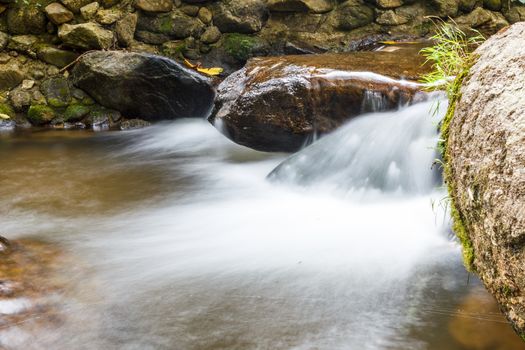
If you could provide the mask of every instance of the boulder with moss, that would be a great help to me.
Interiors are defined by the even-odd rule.
[[[453,205],[456,231],[463,239],[471,267],[477,272],[487,288],[496,298],[505,314],[519,334],[525,338],[525,102],[521,94],[525,85],[524,45],[525,23],[518,23],[488,39],[476,52],[478,58],[463,83],[456,106],[445,132],[446,144],[445,157],[449,190]]]

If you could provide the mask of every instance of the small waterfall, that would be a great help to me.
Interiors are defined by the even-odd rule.
[[[439,184],[440,174],[436,169],[432,170],[432,163],[438,155],[435,149],[438,139],[438,124],[446,110],[446,103],[442,97],[434,96],[428,100],[391,112],[380,112],[365,114],[351,121],[336,131],[287,159],[269,174],[269,179],[277,182],[312,187],[322,187],[349,194],[356,191],[371,190],[375,192],[428,193]],[[365,101],[367,110],[381,110],[381,99],[372,92]],[[436,105],[439,109],[434,113]]]

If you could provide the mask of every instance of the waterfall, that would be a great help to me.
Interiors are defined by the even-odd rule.
[[[339,129],[315,143],[290,157],[270,173],[269,179],[275,182],[311,187],[319,187],[349,194],[357,191],[370,190],[375,192],[420,193],[428,193],[440,183],[440,175],[437,169],[432,169],[432,164],[438,156],[435,147],[438,141],[438,125],[446,110],[446,101],[440,96],[432,96],[429,100],[410,106],[404,106],[395,111],[364,114],[352,120]],[[381,99],[371,97],[367,103],[369,109],[381,110]]]

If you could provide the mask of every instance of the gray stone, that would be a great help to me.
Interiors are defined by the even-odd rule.
[[[8,9],[7,14],[7,26],[11,34],[41,34],[46,32],[46,16],[38,7],[31,5],[25,5],[21,6],[15,6]]]
[[[487,40],[476,52],[479,58],[469,71],[469,75],[463,83],[453,117],[449,125],[446,143],[447,182],[452,200],[457,211],[455,227],[463,227],[462,232],[470,240],[473,258],[473,269],[478,273],[487,289],[495,296],[507,318],[511,321],[514,328],[523,338],[525,334],[525,139],[525,101],[521,93],[525,84],[525,67],[523,63],[525,48],[523,41],[525,34],[525,23],[518,23]]]
[[[331,13],[328,19],[332,26],[339,30],[347,31],[348,30],[352,30],[364,26],[373,22],[374,20],[374,13],[371,7],[367,5],[361,0],[347,0]]]
[[[80,13],[80,9],[85,6],[91,3],[92,3],[93,0],[60,0],[68,9],[75,13]]]
[[[206,30],[202,35],[200,39],[203,43],[207,44],[211,44],[215,43],[220,40],[221,34],[221,33],[217,27],[213,26],[211,26],[206,29]]]
[[[19,85],[23,81],[25,74],[21,71],[17,65],[13,64],[7,64],[5,65],[0,65],[0,91],[3,91],[11,89]]]
[[[38,49],[37,55],[39,59],[49,64],[51,64],[57,67],[62,68],[73,62],[79,55],[73,52],[49,46],[43,46]]]
[[[128,13],[125,17],[118,21],[115,27],[115,32],[119,43],[122,47],[126,47],[130,46],[133,42],[135,32],[137,24],[138,17],[136,13]]]
[[[331,11],[334,7],[334,3],[330,0],[269,0],[267,4],[268,8],[272,11],[277,12],[300,12],[321,13],[325,13]]]
[[[60,76],[45,79],[40,86],[40,90],[46,98],[49,105],[56,107],[64,107],[70,104],[72,98],[69,85],[68,80]]]
[[[135,5],[136,8],[143,11],[148,12],[154,13],[169,12],[173,9],[173,4],[172,0],[136,0]]]
[[[89,20],[93,18],[97,12],[100,6],[98,2],[92,2],[80,8],[80,12],[82,16],[85,20]]]
[[[224,33],[243,33],[247,34],[259,32],[267,21],[268,17],[268,12],[267,8],[262,0],[245,0],[243,1],[229,0],[222,1],[213,3],[210,7],[214,15],[214,24]]]

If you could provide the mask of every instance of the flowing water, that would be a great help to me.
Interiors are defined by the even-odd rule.
[[[435,153],[437,121],[430,116],[430,101],[392,113],[364,115],[284,162],[267,180],[267,175],[286,159],[286,155],[259,153],[231,143],[204,120],[184,120],[129,132],[48,131],[0,134],[0,233],[11,239],[27,237],[44,241],[65,251],[70,258],[61,265],[59,277],[64,287],[51,298],[59,320],[44,323],[30,317],[22,323],[0,323],[0,349],[447,349],[524,349],[478,280],[466,273],[461,262],[460,249],[450,232],[447,216],[441,205],[444,193],[431,166]],[[36,301],[23,299],[10,308],[0,302],[0,314],[9,314]]]

